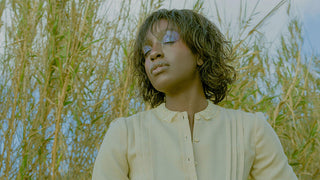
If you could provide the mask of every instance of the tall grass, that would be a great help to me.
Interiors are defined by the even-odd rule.
[[[134,86],[135,82],[131,77],[131,70],[128,66],[128,60],[137,27],[150,12],[163,6],[164,1],[143,0],[138,2],[140,9],[136,8],[137,2],[122,0],[119,10],[115,15],[109,7],[111,1],[89,0],[15,0],[7,1],[1,0],[0,5],[0,15],[8,20],[0,23],[0,28],[4,29],[5,35],[0,45],[3,49],[0,58],[0,179],[89,179],[97,152],[110,122],[117,117],[130,115],[150,107],[141,101]],[[239,33],[231,38],[230,27],[224,27],[225,33],[234,44],[234,64],[239,72],[238,79],[228,97],[220,105],[226,107],[248,111],[262,111],[267,115],[270,123],[275,129],[280,138],[290,163],[300,179],[320,179],[320,150],[319,121],[320,117],[319,74],[319,56],[305,55],[301,52],[303,41],[300,22],[294,18],[288,25],[288,33],[281,36],[281,42],[276,53],[268,52],[269,45],[260,33],[256,33],[266,20],[283,5],[285,1],[281,2],[254,26],[251,26],[254,12],[249,14],[243,7],[239,16]],[[203,8],[203,1],[196,1],[194,9],[201,12]],[[215,11],[218,23],[222,24],[219,11]]]

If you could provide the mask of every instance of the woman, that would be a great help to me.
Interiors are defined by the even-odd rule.
[[[226,109],[215,105],[225,98],[229,85],[235,80],[235,70],[226,63],[230,58],[230,46],[215,25],[203,16],[190,10],[168,10],[162,9],[151,14],[145,21],[139,29],[131,61],[135,70],[139,88],[144,100],[152,105],[153,109],[125,118],[120,118],[112,122],[103,142],[96,160],[92,179],[170,180],[190,179],[195,180],[223,179],[246,180],[250,176],[254,179],[274,180],[297,179],[292,169],[289,165],[279,140],[276,134],[261,113],[252,114],[237,110]]]

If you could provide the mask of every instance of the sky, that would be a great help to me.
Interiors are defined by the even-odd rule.
[[[320,0],[288,0],[274,15],[270,17],[259,31],[263,33],[269,42],[275,42],[280,39],[280,35],[285,35],[287,32],[287,26],[291,17],[292,18],[297,18],[302,25],[302,31],[304,42],[302,49],[303,53],[320,55],[320,33],[318,33],[320,26]],[[215,23],[217,20],[215,6],[215,2],[219,10],[223,17],[222,18],[225,23],[231,23],[232,25],[236,25],[237,19],[239,14],[240,4],[246,2],[248,12],[252,11],[255,5],[258,3],[255,12],[259,12],[253,18],[257,21],[251,23],[254,25],[260,20],[278,4],[282,0],[203,0],[204,3],[203,8],[203,14]],[[191,9],[197,0],[164,0],[163,8],[172,9],[182,9],[184,8]],[[121,1],[115,0],[110,0],[106,3],[109,10],[114,11],[115,15],[119,10]],[[137,4],[136,8],[130,8],[138,11],[141,0],[133,0],[132,4]],[[287,13],[287,10],[289,5],[289,1],[291,6],[290,18]]]
[[[303,49],[302,49],[304,53],[320,55],[320,0],[287,0],[290,2],[292,10],[290,16],[291,18],[296,17],[302,24],[302,32],[304,40]],[[272,17],[268,19],[261,30],[266,36],[268,41],[273,42],[277,41],[281,35],[286,33],[287,27],[288,22],[289,24],[289,17],[287,11],[289,3],[285,3]],[[209,18],[213,15],[213,22],[215,18],[215,1],[218,6],[219,10],[223,17],[226,22],[235,22],[238,17],[240,4],[242,0],[204,0],[204,12]],[[254,17],[257,21],[261,19],[265,15],[274,7],[281,1],[279,0],[247,0],[247,5],[249,13],[253,9],[256,3],[258,3],[257,7],[256,12],[260,12]],[[167,7],[181,9],[179,8],[183,8],[181,1],[175,0],[171,0],[167,6]],[[186,0],[186,8],[191,8],[195,1],[196,0]]]
[[[314,53],[315,54],[320,55],[320,35],[319,31],[320,27],[320,0],[287,0],[291,2],[292,8],[291,17],[297,17],[301,22],[303,26],[302,29],[304,39],[303,52],[310,54]],[[209,19],[214,21],[217,19],[215,15],[215,2],[217,3],[224,22],[236,22],[236,18],[238,17],[240,4],[243,0],[203,0],[204,4],[204,13]],[[290,21],[286,12],[289,3],[287,3],[278,10],[272,17],[268,19],[261,30],[267,38],[267,41],[273,42],[279,39],[280,35],[285,33],[287,28],[287,23]],[[257,2],[259,1],[256,12],[260,12],[254,17],[257,21],[266,15],[280,0],[247,0],[248,11],[251,11]],[[185,8],[191,9],[196,0],[164,0],[164,8],[174,8],[178,9]],[[121,0],[106,0],[108,9],[119,11]],[[4,40],[4,25],[0,30],[0,50],[3,50]],[[140,0],[134,0],[133,4],[137,4],[140,5]],[[5,14],[2,18],[2,21],[6,23]]]
[[[308,48],[313,49],[319,56],[320,52],[320,1],[318,0],[296,0],[297,10],[296,10],[299,14],[302,20],[304,33],[305,43],[305,47]]]

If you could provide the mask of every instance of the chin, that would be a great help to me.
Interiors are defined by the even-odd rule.
[[[163,76],[164,77],[158,77],[152,80],[151,81],[152,86],[158,91],[161,92],[165,93],[167,89],[170,89],[171,84],[168,78]]]
[[[161,84],[157,84],[155,86],[153,83],[153,87],[158,91],[164,93],[168,92],[168,89],[171,89],[167,86],[169,85],[165,83]]]
[[[155,89],[160,92],[164,93],[168,92],[165,90],[168,88],[161,86],[154,86]]]
[[[167,93],[175,91],[175,90],[174,86],[170,86],[170,85],[169,83],[166,83],[162,84],[158,84],[155,86],[153,86],[156,90],[165,94],[167,94]]]

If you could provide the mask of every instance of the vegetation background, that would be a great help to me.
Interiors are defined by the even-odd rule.
[[[128,60],[137,27],[149,13],[163,6],[164,0],[142,0],[137,3],[130,0],[122,0],[117,14],[111,14],[108,8],[109,1],[92,0],[0,0],[0,17],[7,11],[9,21],[0,23],[0,28],[6,29],[1,46],[0,69],[0,179],[90,179],[96,155],[110,122],[119,116],[128,116],[150,107],[143,103],[134,87],[135,82],[132,78]],[[279,136],[290,163],[299,179],[320,179],[320,100],[319,81],[320,68],[319,55],[302,54],[303,38],[301,34],[301,22],[292,16],[287,28],[287,33],[283,34],[274,52],[269,52],[270,44],[259,30],[272,14],[276,13],[280,6],[287,6],[287,14],[291,17],[290,2],[279,0],[279,4],[264,17],[255,21],[255,11],[249,12],[241,5],[236,29],[232,29],[236,34],[231,35],[231,25],[223,21],[217,7],[214,20],[234,46],[234,59],[233,64],[239,72],[238,78],[229,95],[220,105],[225,107],[252,112],[263,111]],[[193,9],[199,12],[203,11],[203,1],[199,0],[194,5]]]

